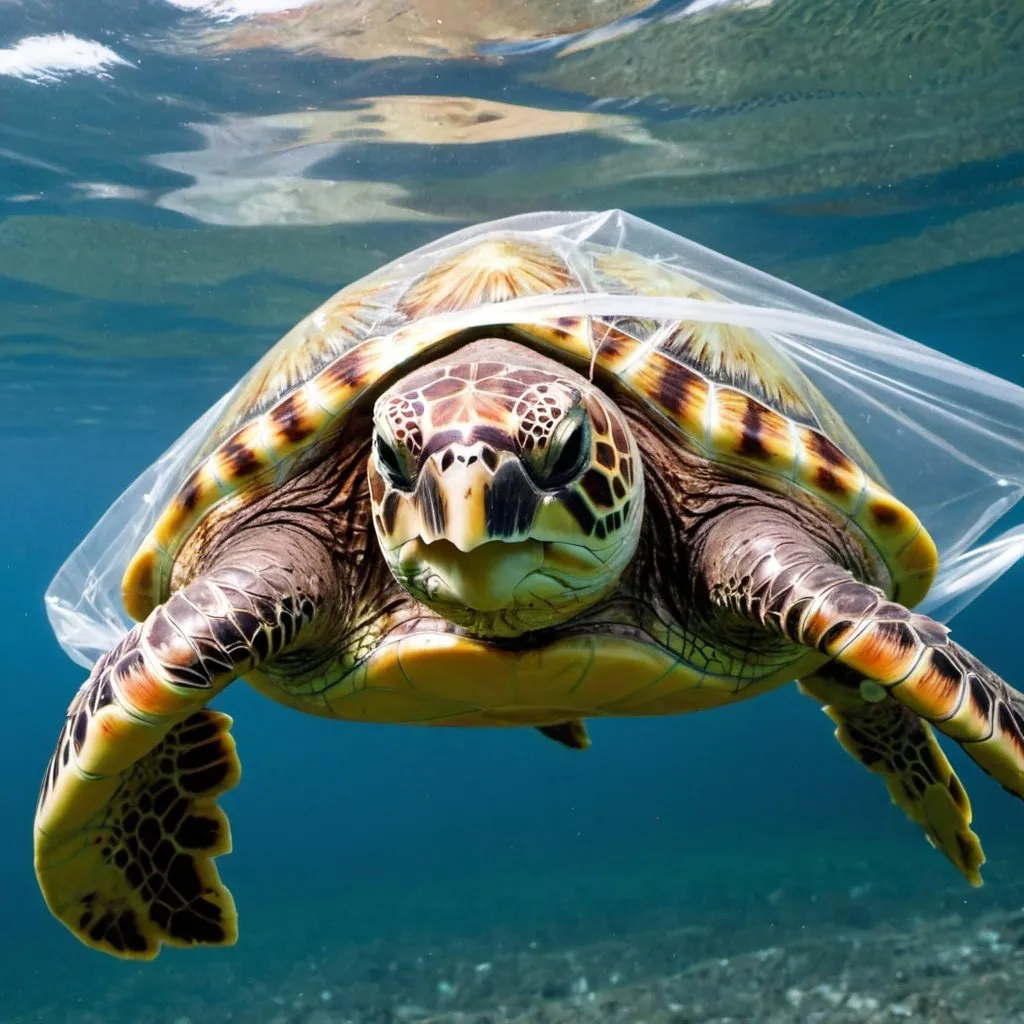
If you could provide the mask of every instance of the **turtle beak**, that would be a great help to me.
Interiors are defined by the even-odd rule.
[[[430,456],[421,469],[416,488],[410,498],[411,519],[416,522],[418,535],[399,545],[395,567],[406,586],[419,579],[429,598],[482,612],[498,611],[514,604],[516,588],[544,564],[544,543],[528,537],[541,497],[513,452],[498,451],[483,443],[470,445],[452,444]]]
[[[488,446],[453,444],[431,456],[421,470],[414,498],[419,524],[419,536],[402,546],[397,565],[411,576],[418,576],[429,566],[431,596],[480,611],[493,611],[510,606],[520,582],[543,565],[544,544],[528,538],[539,498],[517,458],[511,452],[498,452]],[[509,516],[510,508],[520,508],[521,514]]]
[[[405,523],[396,536],[408,538],[390,549],[393,553],[392,568],[400,584],[422,599],[473,609],[474,613],[499,611],[514,604],[518,585],[544,565],[545,544],[529,537],[542,497],[515,455],[478,441],[474,444],[453,443],[432,454],[421,467],[415,490],[402,506],[407,511],[397,517]]]
[[[422,469],[416,492],[421,538],[427,545],[445,540],[462,552],[470,552],[492,540],[514,541],[524,538],[532,524],[538,497],[519,461],[510,452],[497,452],[487,444],[478,443],[473,445],[453,444],[432,455]],[[516,515],[511,523],[506,512],[510,501],[529,513]]]

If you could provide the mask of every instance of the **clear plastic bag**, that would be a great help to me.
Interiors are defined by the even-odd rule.
[[[753,327],[797,363],[844,419],[880,469],[892,491],[918,513],[936,541],[944,563],[923,608],[940,619],[949,619],[1024,555],[1024,525],[998,533],[994,527],[1024,495],[1024,389],[876,325],[833,304],[623,212],[537,213],[487,223],[446,236],[384,267],[367,279],[407,283],[450,251],[491,234],[525,233],[552,242],[569,261],[582,241],[634,252],[664,264],[722,295],[727,301],[585,292],[515,299],[437,316],[436,330],[453,331],[488,324],[584,314],[738,324]],[[210,434],[240,394],[251,374],[222,398],[124,492],[62,566],[46,593],[48,614],[60,644],[74,660],[87,668],[132,625],[121,605],[120,582],[128,562],[187,473],[210,446]],[[378,332],[388,329],[385,307]],[[272,352],[251,373],[260,374]]]

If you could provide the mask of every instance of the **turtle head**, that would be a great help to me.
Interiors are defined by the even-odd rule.
[[[415,599],[453,622],[481,635],[514,636],[572,619],[614,588],[636,550],[642,517],[643,473],[638,449],[623,414],[602,391],[572,370],[513,343],[495,340],[474,343],[405,377],[377,400],[368,475],[376,535],[393,576]]]

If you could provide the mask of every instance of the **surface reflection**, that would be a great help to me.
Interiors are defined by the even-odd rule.
[[[326,0],[305,3],[297,0],[169,0],[176,6],[236,17],[252,11],[252,17],[225,25],[188,27],[179,36],[182,45],[191,44],[206,52],[222,53],[271,48],[297,54],[357,60],[374,60],[397,57],[450,58],[475,56],[485,44],[515,44],[554,39],[613,24],[623,17],[646,8],[651,0],[476,0],[472,4],[445,0]]]
[[[924,274],[1024,251],[1024,82],[1020,73],[1024,16],[984,0],[932,0],[925,17],[917,0],[543,0],[469,3],[441,0],[153,0],[128,21],[114,2],[84,8],[60,0],[42,8],[7,4],[0,32],[0,79],[12,98],[0,116],[0,200],[9,216],[0,225],[0,337],[11,351],[114,355],[180,353],[255,354],[336,287],[456,226],[534,210],[622,207],[831,298],[846,300]],[[147,327],[146,305],[168,312],[158,333]]]
[[[153,155],[152,164],[191,176],[194,184],[155,197],[155,204],[210,224],[253,225],[364,223],[391,220],[459,220],[460,213],[432,207],[425,193],[437,168],[418,159],[412,173],[397,161],[374,164],[386,174],[397,174],[410,185],[394,181],[349,178],[366,146],[407,145],[419,147],[465,146],[589,133],[626,143],[646,137],[646,130],[637,118],[600,112],[550,110],[465,97],[433,96],[373,96],[340,110],[297,111],[259,117],[226,116],[214,125],[189,125],[204,139],[203,149]],[[103,187],[93,186],[92,198],[104,198]],[[420,194],[419,203],[412,202],[410,188]],[[123,193],[115,190],[109,196],[123,199]]]

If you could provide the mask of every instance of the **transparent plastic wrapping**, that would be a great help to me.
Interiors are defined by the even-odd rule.
[[[545,239],[571,263],[583,244],[629,250],[679,272],[723,296],[725,301],[588,291],[514,299],[433,317],[438,333],[503,322],[521,323],[561,316],[611,316],[745,325],[753,328],[797,364],[838,411],[879,468],[893,492],[916,511],[937,542],[943,562],[937,582],[921,608],[947,621],[1024,555],[1024,526],[999,531],[997,524],[1024,495],[1024,389],[876,325],[833,304],[623,212],[602,213],[536,213],[488,223],[448,235],[380,269],[364,281],[410,282],[451,251],[492,234],[516,234]],[[87,668],[132,625],[121,604],[120,583],[127,564],[171,496],[223,427],[225,410],[234,408],[273,358],[274,350],[160,457],[116,501],[60,569],[46,594],[48,613],[59,642],[74,660]],[[388,310],[383,306],[376,322],[369,321],[369,336],[388,331]]]

